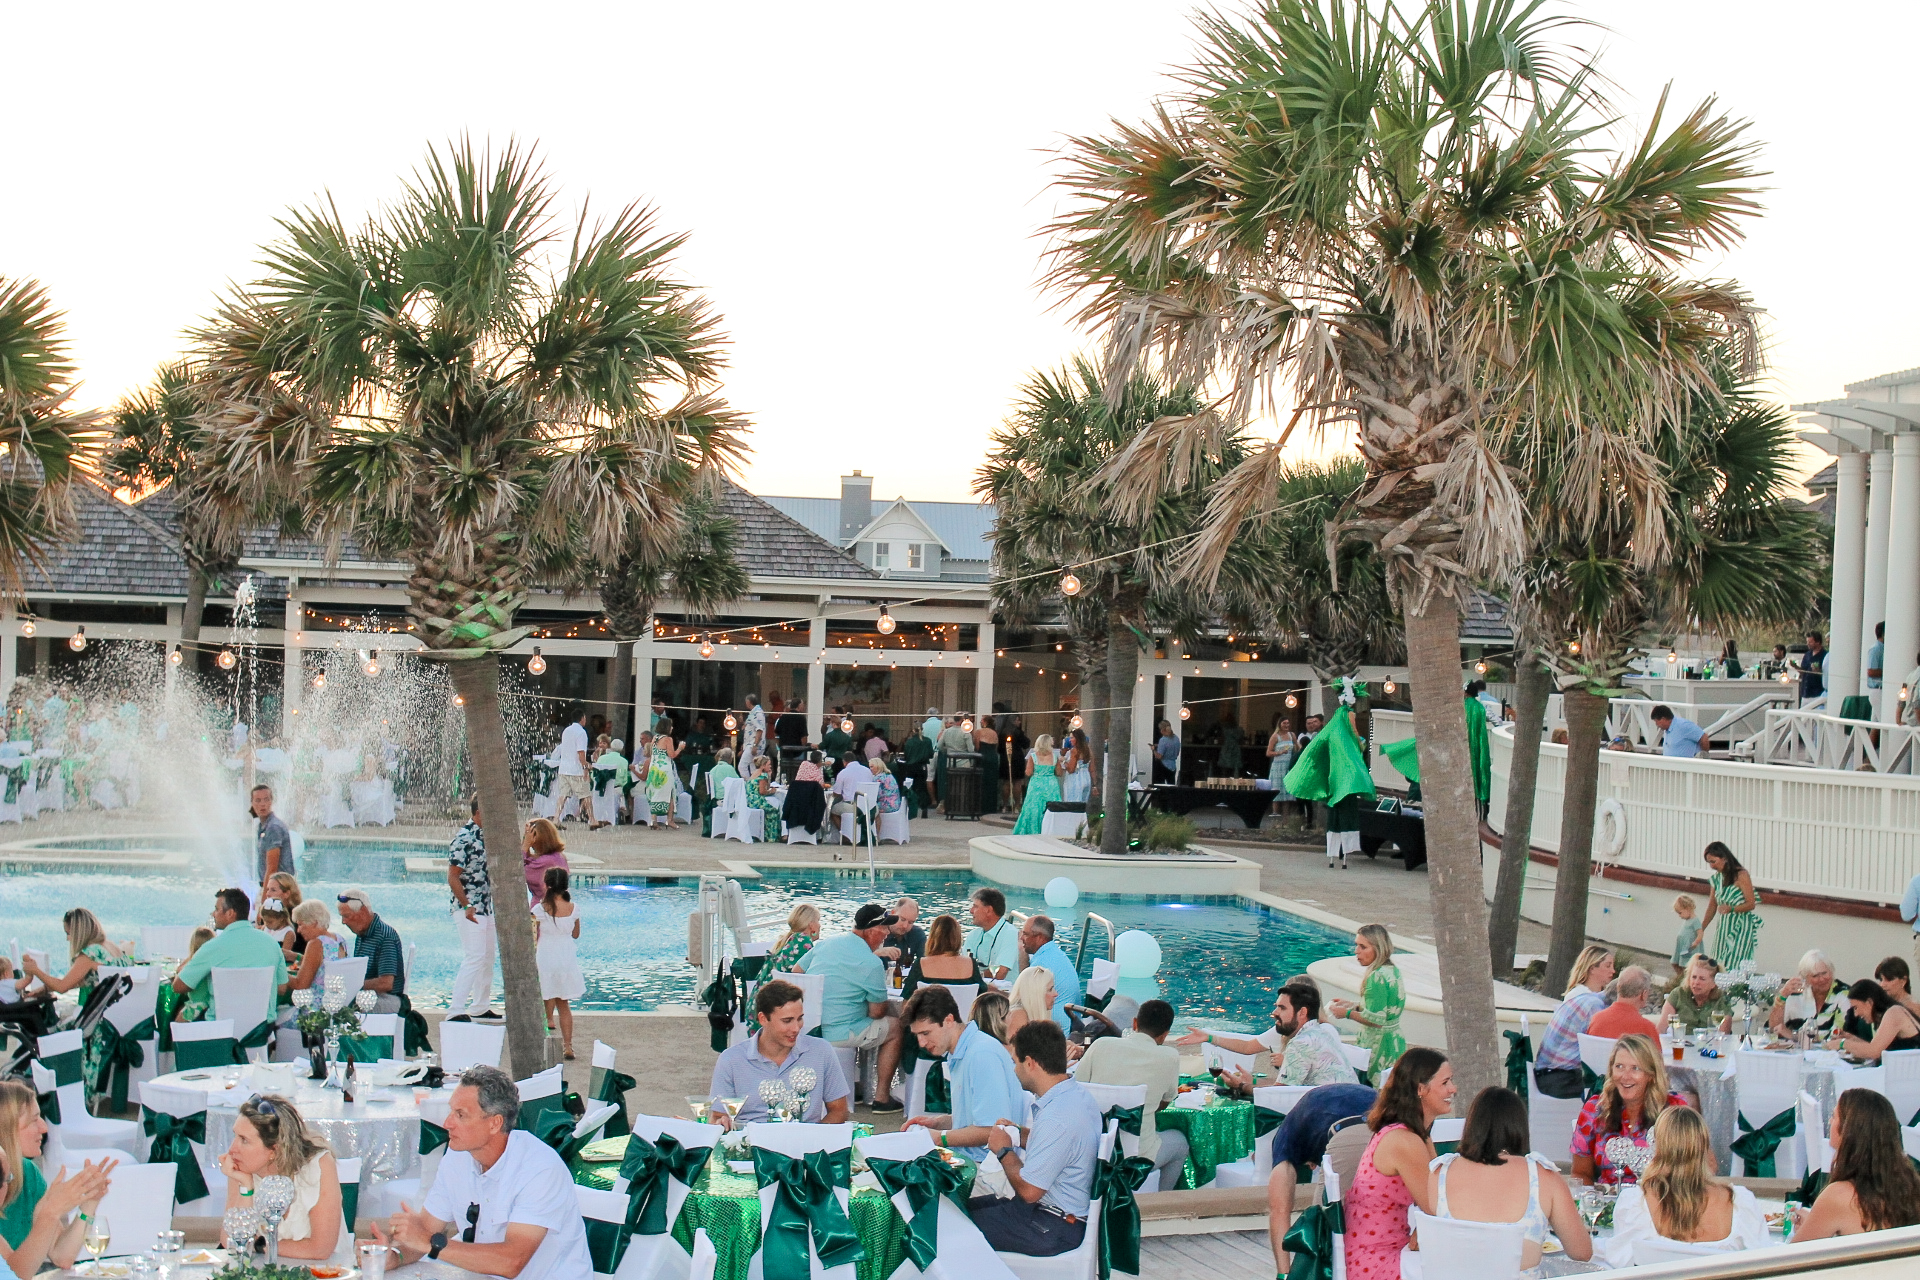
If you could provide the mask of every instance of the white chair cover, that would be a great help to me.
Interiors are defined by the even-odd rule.
[[[336,960],[328,960],[323,963],[321,977],[318,986],[323,993],[328,979],[336,975],[342,978],[345,991],[354,995],[364,986],[369,957],[355,956]]]
[[[172,1085],[150,1081],[140,1086],[140,1103],[152,1111],[178,1117],[190,1116],[208,1110],[208,1096],[205,1090],[183,1085]],[[217,1165],[218,1152],[209,1155],[204,1143],[194,1142],[192,1146],[197,1163],[208,1188],[208,1195],[198,1200],[177,1204],[174,1209],[182,1216],[218,1217],[222,1213],[226,1195],[226,1180]],[[175,1034],[183,1027],[208,1024],[176,1024]]]
[[[764,840],[765,829],[761,811],[747,804],[745,781],[737,777],[725,780],[724,803],[728,816],[726,839],[751,843]]]
[[[139,1124],[130,1121],[96,1117],[86,1107],[87,1083],[83,1080],[55,1086],[62,1118],[60,1124],[52,1127],[58,1135],[62,1146],[77,1149],[113,1148],[135,1157],[140,1150],[141,1138]],[[81,1031],[75,1030],[38,1036],[39,1053],[44,1059],[84,1050]],[[47,1073],[45,1084],[40,1083],[44,1069],[35,1063],[36,1090],[41,1091],[53,1084],[51,1073]]]
[[[126,974],[134,984],[128,992],[109,1006],[105,1012],[106,1020],[123,1035],[153,1016],[156,1003],[155,970],[147,967],[109,968],[102,966],[100,972],[108,974]],[[140,1082],[154,1078],[159,1073],[157,1033],[140,1042],[143,1047],[141,1066],[130,1069],[129,1078],[130,1087],[136,1088]]]
[[[1781,1112],[1796,1106],[1800,1091],[1802,1060],[1799,1055],[1740,1050],[1734,1056],[1737,1113],[1745,1118],[1750,1127],[1759,1128]],[[1774,1155],[1776,1176],[1798,1181],[1804,1174],[1804,1137],[1796,1128],[1795,1136],[1781,1142]],[[1744,1176],[1744,1161],[1735,1154],[1732,1166],[1733,1177]]]
[[[1825,1132],[1825,1125],[1820,1104],[1814,1097],[1802,1090],[1797,1099],[1797,1123],[1800,1136],[1804,1144],[1804,1163],[1807,1171],[1831,1172],[1833,1151]]]
[[[275,970],[271,968],[215,968],[210,972],[213,1001],[211,1012],[214,1018],[233,1023],[236,1037],[245,1038],[264,1022],[273,1023],[276,1012]],[[250,1056],[257,1055],[256,1060],[265,1061],[265,1048],[248,1051]]]
[[[143,925],[140,929],[140,956],[144,959],[164,958],[177,960],[185,957],[191,945],[192,926],[159,926]]]
[[[115,1246],[107,1256],[123,1256],[147,1253],[158,1233],[171,1229],[177,1168],[172,1164],[122,1164],[113,1170],[108,1192],[97,1207],[100,1218],[112,1225],[111,1240]]]
[[[1371,1063],[1371,1051],[1356,1043],[1342,1042],[1341,1051],[1347,1062],[1356,1072],[1366,1073]]]
[[[878,840],[883,841],[890,841],[898,845],[906,845],[911,842],[910,820],[904,800],[900,807],[890,812],[883,810],[878,813]]]
[[[1524,1229],[1520,1223],[1487,1223],[1429,1216],[1413,1205],[1408,1212],[1410,1225],[1419,1237],[1419,1251],[1403,1250],[1401,1274],[1421,1280],[1513,1280],[1520,1275],[1525,1240]]]
[[[842,814],[840,820],[840,833],[843,840],[852,843],[859,843],[859,829],[858,815],[867,815],[869,819],[865,843],[872,844],[875,839],[875,824],[871,818],[877,808],[879,785],[877,780],[858,786],[855,797],[855,809]]]
[[[690,1259],[670,1234],[690,1191],[689,1185],[669,1175],[666,1214],[668,1231],[660,1235],[633,1235],[616,1275],[622,1280],[688,1280]],[[685,1148],[711,1147],[722,1132],[718,1127],[672,1117],[641,1115],[633,1117],[632,1134],[649,1142],[657,1142],[662,1134],[670,1135]],[[628,1201],[629,1183],[616,1175],[614,1192],[618,1197],[623,1221]]]
[[[933,1280],[1012,1280],[1013,1273],[991,1246],[970,1218],[946,1197],[940,1197],[937,1224],[938,1252],[932,1264],[924,1273],[906,1257],[888,1280],[915,1280],[923,1274]],[[912,1161],[936,1149],[928,1130],[917,1127],[896,1133],[872,1135],[857,1140],[854,1145],[863,1158]],[[890,1197],[903,1222],[912,1218],[911,1206],[904,1192]]]
[[[835,1151],[847,1148],[852,1143],[852,1125],[754,1123],[746,1127],[747,1139],[751,1146],[793,1157],[816,1151]],[[809,1238],[810,1274],[813,1280],[855,1280],[857,1266],[852,1263],[830,1268],[823,1266]],[[777,1191],[774,1186],[760,1190],[763,1237]],[[764,1280],[763,1255],[757,1248],[749,1261],[748,1280]],[[841,1186],[836,1188],[836,1196],[845,1212],[850,1199],[850,1188]]]
[[[1092,963],[1092,971],[1086,987],[1086,994],[1093,997],[1104,996],[1113,991],[1117,982],[1118,970],[1117,963],[1107,959],[1095,958]]]
[[[1099,1261],[1099,1239],[1103,1206],[1096,1198],[1090,1205],[1085,1236],[1080,1247],[1066,1253],[1046,1258],[1003,1252],[995,1255],[1020,1280],[1097,1280]],[[1117,1125],[1109,1124],[1102,1138],[1098,1158],[1103,1164],[1111,1159],[1116,1141]],[[1335,1280],[1344,1280],[1343,1274],[1337,1273]]]
[[[706,1229],[696,1227],[694,1248],[690,1261],[689,1280],[714,1280],[717,1267],[717,1252]]]
[[[560,1095],[564,1091],[563,1068],[557,1065],[530,1077],[516,1082],[522,1104],[532,1101]]]
[[[1087,1084],[1083,1083],[1083,1087],[1091,1094],[1103,1113],[1116,1108],[1144,1108],[1147,1101],[1147,1088],[1143,1085],[1126,1086]],[[1140,1136],[1121,1130],[1117,1135],[1121,1151],[1130,1158],[1139,1154]],[[1157,1169],[1149,1174],[1139,1189],[1144,1192],[1159,1190]],[[1146,1119],[1143,1115],[1143,1128]]]
[[[803,1019],[802,1034],[807,1034],[821,1024],[826,980],[825,974],[794,973],[779,974],[780,979],[799,987],[803,994]]]
[[[498,1066],[504,1049],[505,1024],[491,1025],[476,1022],[458,1023],[443,1021],[439,1026],[442,1066],[446,1072],[456,1073],[474,1065]]]
[[[1272,1171],[1273,1133],[1257,1137],[1252,1154],[1232,1164],[1217,1166],[1213,1186],[1224,1188],[1267,1185]],[[1257,1086],[1253,1092],[1254,1105],[1286,1115],[1313,1086],[1279,1086]]]
[[[1882,1053],[1881,1061],[1882,1070],[1881,1091],[1893,1104],[1896,1115],[1903,1125],[1912,1120],[1920,1107],[1920,1050],[1906,1050]]]
[[[343,1188],[350,1186],[358,1186],[361,1179],[362,1158],[342,1159],[336,1158],[336,1168],[338,1179]],[[357,1217],[357,1203],[355,1215],[349,1217],[346,1211],[345,1199],[343,1195],[343,1226],[348,1236],[352,1235]]]
[[[1446,1142],[1459,1143],[1464,1135],[1465,1119],[1451,1116],[1438,1118],[1433,1123],[1429,1136],[1431,1141],[1436,1144]]]
[[[1580,1098],[1564,1099],[1553,1098],[1540,1091],[1532,1071],[1528,1069],[1530,1148],[1556,1163],[1565,1164],[1571,1161],[1570,1146],[1573,1127],[1585,1103]]]
[[[1613,1050],[1617,1042],[1617,1037],[1602,1037],[1579,1033],[1578,1040],[1582,1063],[1604,1081],[1607,1077]]]

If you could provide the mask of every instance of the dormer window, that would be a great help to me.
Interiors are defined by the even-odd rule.
[[[908,560],[907,569],[914,571],[922,571],[924,566],[923,556],[924,546],[920,543],[909,543],[907,547]]]
[[[872,567],[876,569],[890,568],[891,548],[891,542],[874,542],[873,546],[872,559]]]

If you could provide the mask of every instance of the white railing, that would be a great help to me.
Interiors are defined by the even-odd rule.
[[[1905,725],[1842,719],[1812,711],[1779,710],[1766,712],[1763,731],[1743,744],[1743,752],[1757,763],[1906,776],[1915,774],[1916,740],[1920,740],[1920,729]]]
[[[1651,713],[1656,705],[1665,705],[1676,715],[1702,725],[1704,738],[1746,738],[1763,729],[1771,708],[1791,706],[1797,695],[1794,689],[1783,688],[1764,692],[1742,704],[1731,706],[1721,703],[1658,703],[1641,697],[1619,697],[1610,699],[1607,729],[1609,739],[1624,737],[1636,748],[1659,749],[1664,733],[1652,722]]]

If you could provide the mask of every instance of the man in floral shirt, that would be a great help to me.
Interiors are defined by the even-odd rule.
[[[1272,1053],[1278,1065],[1276,1084],[1316,1086],[1359,1083],[1357,1074],[1346,1058],[1337,1031],[1319,1020],[1320,998],[1318,990],[1303,983],[1290,983],[1280,988],[1272,1015],[1274,1028],[1254,1038],[1244,1038],[1193,1029],[1174,1043],[1184,1046],[1212,1043],[1231,1052],[1251,1055],[1266,1049]],[[1252,1080],[1241,1070],[1229,1075],[1230,1082],[1249,1088]]]
[[[471,808],[471,820],[460,829],[450,843],[448,879],[453,923],[462,945],[463,961],[452,988],[448,1021],[465,1022],[475,1018],[499,1020],[500,1015],[489,1009],[496,947],[492,892],[487,867],[479,803],[476,797]]]

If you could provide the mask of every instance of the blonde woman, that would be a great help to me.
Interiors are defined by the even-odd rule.
[[[108,939],[99,918],[87,908],[74,908],[64,914],[63,926],[69,945],[70,963],[64,975],[54,979],[29,956],[23,960],[22,969],[29,978],[37,979],[47,991],[57,994],[72,992],[83,1007],[92,994],[99,966],[117,964],[125,958],[123,952]],[[83,1079],[90,1082],[98,1078],[107,1051],[105,1035],[89,1033],[83,1047]]]
[[[1006,1027],[1007,1041],[1030,1021],[1040,1022],[1053,1021],[1053,1007],[1057,997],[1053,974],[1045,966],[1036,964],[1021,972],[1010,993]]]
[[[1043,734],[1036,738],[1028,754],[1026,775],[1028,780],[1025,796],[1014,830],[1014,834],[1040,834],[1048,803],[1060,800],[1059,770],[1060,762],[1054,748],[1054,740],[1051,735]]]
[[[293,1178],[296,1198],[279,1227],[279,1251],[283,1257],[312,1260],[330,1259],[338,1243],[343,1224],[342,1197],[335,1158],[326,1143],[310,1131],[290,1100],[278,1095],[256,1095],[242,1104],[235,1119],[233,1142],[217,1163],[227,1180],[226,1210],[240,1206],[242,1194],[252,1192],[257,1177],[279,1175]],[[245,1248],[252,1242],[227,1241],[223,1235],[223,1246]]]
[[[299,949],[298,969],[290,974],[289,990],[307,989],[319,982],[325,962],[348,958],[353,953],[350,945],[331,930],[332,918],[326,906],[318,900],[306,900],[293,909],[294,943]]]
[[[1364,969],[1359,1006],[1343,1000],[1331,1001],[1331,1012],[1336,1019],[1347,1019],[1359,1025],[1359,1044],[1370,1051],[1369,1073],[1379,1081],[1408,1046],[1399,1026],[1406,1002],[1402,972],[1392,963],[1393,945],[1386,926],[1375,923],[1361,926],[1354,938],[1354,958]]]
[[[1751,1190],[1732,1186],[1714,1176],[1715,1158],[1705,1120],[1689,1107],[1675,1106],[1664,1109],[1650,1134],[1654,1153],[1636,1185],[1623,1189],[1615,1206],[1612,1238],[1604,1246],[1607,1261],[1616,1269],[1633,1265],[1633,1241],[1659,1238],[1678,1242],[1713,1244],[1730,1251],[1767,1247],[1769,1242],[1766,1220]]]
[[[818,939],[822,930],[822,917],[816,905],[804,902],[793,906],[786,921],[786,931],[779,939],[769,955],[764,971],[769,974],[792,972]]]
[[[968,1019],[983,1032],[1003,1044],[1009,1041],[1010,1002],[1008,994],[995,989],[982,989],[976,997]]]
[[[1616,964],[1610,948],[1590,944],[1580,953],[1573,968],[1570,985],[1541,1039],[1534,1070],[1536,1084],[1543,1094],[1560,1099],[1575,1099],[1583,1097],[1579,1035],[1610,1002],[1603,991],[1613,979]]]
[[[17,1080],[0,1081],[0,1165],[7,1179],[0,1191],[0,1256],[15,1276],[31,1277],[49,1262],[62,1269],[71,1267],[80,1251],[87,1224],[107,1191],[116,1160],[84,1163],[77,1172],[61,1166],[49,1184],[38,1163],[49,1127],[42,1117],[34,1091]]]
[[[1589,1183],[1620,1185],[1635,1183],[1638,1176],[1628,1164],[1622,1162],[1612,1140],[1621,1136],[1640,1149],[1653,1145],[1652,1131],[1667,1108],[1688,1106],[1687,1098],[1670,1091],[1666,1070],[1656,1043],[1645,1035],[1631,1034],[1619,1037],[1609,1059],[1607,1077],[1602,1091],[1586,1102],[1576,1120],[1570,1144],[1574,1179]]]

